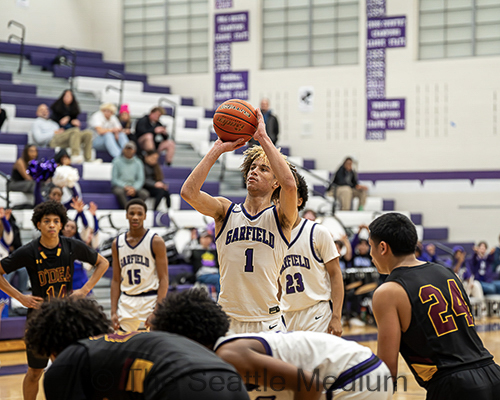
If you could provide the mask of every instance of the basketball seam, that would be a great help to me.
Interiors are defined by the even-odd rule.
[[[245,119],[235,115],[220,111],[216,111],[214,118],[218,115],[216,114],[220,114],[232,117],[246,123],[251,126],[257,129],[257,126],[253,124],[249,121]]]
[[[214,125],[220,130],[226,133],[233,135],[243,135],[252,137],[254,135],[247,133],[237,133],[228,131],[224,129],[219,126],[214,122]]]
[[[250,109],[247,105],[243,103],[239,100],[231,100],[234,102],[243,106],[249,110],[252,114],[253,115],[257,118],[257,114],[255,110]]]

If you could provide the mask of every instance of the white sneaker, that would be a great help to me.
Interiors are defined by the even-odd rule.
[[[84,162],[84,158],[83,155],[72,155],[71,158],[71,164],[82,164]]]
[[[357,327],[365,326],[365,323],[359,319],[357,318],[352,318],[349,320],[349,324],[352,326],[359,326]]]

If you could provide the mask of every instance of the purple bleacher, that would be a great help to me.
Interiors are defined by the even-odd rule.
[[[82,76],[100,78],[115,79],[119,79],[112,76],[107,75],[108,69],[80,66],[77,65],[75,68],[75,76]],[[72,68],[67,66],[55,65],[54,68],[53,73],[55,77],[60,77],[67,78],[71,77],[72,72]],[[143,74],[130,73],[124,72],[123,75],[125,80],[146,82],[147,76]]]
[[[143,88],[143,92],[154,93],[170,94],[172,92],[171,91],[170,87],[161,86],[151,85],[147,83],[144,83]]]
[[[211,131],[210,134],[210,141],[216,141],[218,138],[217,134],[213,131]],[[236,150],[236,151],[241,149],[242,148]]]
[[[324,196],[326,192],[326,189],[324,185],[313,185],[313,191],[314,195]]]
[[[423,235],[423,240],[447,240],[448,238],[448,228],[425,228],[424,226]]]
[[[48,148],[38,147],[38,160],[40,160],[45,159],[43,160],[53,159],[55,155],[55,150],[52,148]],[[22,155],[22,153],[24,149],[24,146],[20,145],[18,145],[18,150],[17,152],[19,159]]]
[[[205,109],[205,118],[213,118],[214,114],[215,114],[215,110],[211,110]]]
[[[453,242],[439,241],[440,244],[447,247],[451,250],[453,250],[453,247],[458,246],[462,246],[466,252],[468,257],[470,257],[474,253],[473,249],[476,243],[472,242]],[[450,253],[444,250],[437,246],[436,247],[436,255],[441,256],[441,255],[450,254]],[[428,244],[432,243],[436,243],[436,241],[423,241],[422,243],[424,247]]]
[[[248,148],[247,146],[243,146],[243,147],[238,148],[234,150],[234,154],[238,154],[240,155],[244,153]],[[216,141],[218,136],[216,134],[215,139]]]
[[[186,98],[182,97],[181,100],[181,105],[184,106],[194,106],[194,99],[192,98]]]
[[[26,145],[28,142],[28,134],[22,133],[15,134],[5,133],[0,133],[0,142],[1,144],[5,144]]]
[[[189,176],[192,171],[192,169],[188,167],[174,167],[162,166],[162,171],[164,175],[164,178],[168,180],[173,179],[182,179],[184,180]]]
[[[176,265],[169,265],[168,270],[169,278],[172,279],[181,274],[186,274],[193,273],[193,266],[188,264],[180,264]]]
[[[197,129],[198,125],[198,124],[197,120],[187,119],[185,121],[185,128]]]
[[[358,174],[360,180],[372,181],[375,182],[381,180],[419,180],[422,182],[425,180],[444,179],[448,180],[459,179],[469,179],[473,181],[476,179],[500,179],[500,170],[491,170],[487,171],[447,171],[425,172],[376,172],[374,173],[366,172]]]
[[[31,94],[36,95],[37,89],[35,85],[19,84],[15,84],[11,82],[7,81],[0,80],[0,90],[3,94],[8,93],[20,93]]]
[[[10,318],[3,319],[1,323],[3,328],[0,331],[0,340],[20,339],[24,337],[25,329],[26,317],[8,317]]]
[[[422,225],[423,215],[420,213],[411,213],[410,216],[411,221],[416,225]]]
[[[16,105],[16,115],[14,115],[18,118],[36,118],[37,116],[36,117],[37,106],[26,106]]]
[[[31,95],[12,93],[2,93],[2,102],[5,104],[10,104],[26,106],[28,105],[33,106],[37,106],[42,103],[50,105],[57,99],[53,98],[43,97],[39,97],[35,95]]]
[[[171,285],[169,288],[169,293],[176,292],[181,292],[192,289],[194,285],[190,284],[181,284],[179,285]]]
[[[6,72],[0,72],[0,80],[8,82],[11,82],[12,80],[12,73]]]
[[[154,216],[155,214],[154,221],[154,225],[152,226],[159,227],[170,227],[170,218],[168,213],[158,212],[159,211],[154,211]]]
[[[113,158],[106,150],[97,150],[96,153],[96,158],[99,158],[103,160],[103,162],[112,162]]]
[[[87,204],[91,201],[95,202],[98,205],[99,209],[121,209],[121,208],[114,194],[94,193],[87,193],[83,192],[84,199]]]
[[[80,179],[79,183],[83,193],[109,194],[111,193],[111,182],[104,180],[86,180]]]
[[[166,114],[165,115],[169,116],[173,116],[173,108],[168,106],[164,106],[163,108],[164,108]]]
[[[383,205],[382,210],[385,211],[394,211],[395,209],[395,201],[391,199],[383,199]]]
[[[111,69],[118,71],[123,72],[125,67],[123,63],[105,62],[100,59],[93,57],[77,57],[76,64],[78,66],[86,66],[99,68],[103,68],[108,70]],[[29,56],[31,64],[41,66],[47,70],[53,70],[53,62],[55,58],[54,54],[42,52],[31,52]],[[66,53],[63,55],[72,61],[72,56]]]
[[[4,173],[9,175],[12,173],[13,163],[5,162],[0,162],[0,171]]]
[[[24,54],[28,59],[31,53],[36,52],[40,52],[51,53],[55,57],[58,51],[58,48],[45,46],[33,45],[24,45]],[[0,42],[0,53],[9,54],[13,54],[17,55],[20,54],[20,44],[14,43]],[[77,57],[84,57],[102,59],[102,52],[89,51],[81,50],[76,50]],[[66,52],[63,54],[67,54]]]
[[[216,181],[206,181],[202,186],[202,190],[207,193],[213,196],[219,196],[219,190],[220,184]],[[186,179],[165,179],[169,186],[169,192],[172,194],[179,194],[182,187]]]
[[[281,153],[286,156],[290,156],[290,148],[286,147],[281,147]]]
[[[236,204],[244,203],[246,197],[242,196],[228,196],[230,197],[226,197],[233,203],[238,203]]]
[[[315,160],[313,159],[304,159],[303,162],[303,167],[306,169],[311,170],[315,169]]]
[[[180,206],[180,210],[193,210],[193,207],[182,198],[181,199]]]

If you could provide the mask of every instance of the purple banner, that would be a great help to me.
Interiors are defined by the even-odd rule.
[[[231,71],[229,72],[221,72],[215,74],[215,108],[225,101],[234,98],[248,100],[248,71]]]
[[[405,47],[406,43],[406,16],[399,16],[397,17],[375,18],[367,20],[367,49],[380,49],[400,47]]]
[[[367,20],[366,65],[366,85],[367,107],[366,140],[386,140],[386,130],[396,130],[405,129],[405,99],[386,99],[386,49],[391,48],[404,47],[406,43],[406,16],[386,17],[386,0],[367,0],[366,6]]]
[[[249,15],[248,11],[243,12],[220,14],[215,14],[215,43],[228,43],[245,41],[249,41],[249,32],[248,27]]]
[[[233,1],[231,0],[216,0],[216,9],[222,9],[231,8],[233,5]]]

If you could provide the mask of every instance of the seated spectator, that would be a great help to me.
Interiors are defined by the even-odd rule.
[[[361,232],[365,229],[368,233],[368,226],[364,225],[360,225],[358,231],[353,238],[351,242],[351,247],[354,251],[353,257],[351,261],[351,268],[357,268],[374,267],[370,253],[370,247],[367,239],[362,239],[359,237]]]
[[[350,210],[352,206],[352,200],[354,196],[359,199],[359,210],[363,210],[366,202],[368,188],[364,185],[360,185],[358,179],[356,171],[352,167],[352,158],[348,157],[344,161],[343,165],[338,169],[331,184],[330,185],[329,190],[336,185],[336,198],[340,201],[342,210]]]
[[[60,127],[58,123],[50,119],[50,113],[49,109],[47,105],[42,103],[38,107],[36,113],[37,117],[32,127],[32,137],[35,144],[40,147],[56,147],[55,143],[59,140],[54,140],[55,136],[64,132],[64,129]]]
[[[418,260],[426,262],[439,263],[437,259],[436,250],[435,244],[431,243],[427,244],[424,249],[422,244],[419,242],[417,242],[417,248],[420,244],[420,253],[417,257]]]
[[[0,109],[0,129],[1,129],[4,123],[7,118],[7,115],[5,110],[1,108]]]
[[[340,256],[339,261],[340,267],[342,271],[345,271],[350,262],[352,258],[352,248],[347,235],[343,235],[339,240],[335,240],[335,244],[338,252]]]
[[[17,159],[13,166],[9,188],[12,191],[19,191],[25,193],[34,193],[35,185],[36,183],[33,179],[27,172],[29,162],[38,158],[38,151],[36,145],[26,145],[23,150],[21,157]]]
[[[500,280],[496,280],[496,274],[493,268],[494,248],[487,255],[487,249],[488,247],[486,242],[482,241],[474,248],[474,253],[472,257],[469,261],[469,269],[474,278],[479,281],[485,295],[494,294],[500,294]]]
[[[84,149],[84,160],[88,162],[91,161],[92,151],[92,131],[88,130],[80,131],[81,122],[77,119],[80,112],[80,107],[71,90],[65,90],[62,94],[51,106],[51,119],[58,123],[60,127],[64,129],[64,131],[55,135],[50,144],[51,147],[71,147],[72,163],[82,163],[83,159],[80,155],[82,144]]]
[[[465,250],[462,246],[458,245],[453,247],[453,257],[451,261],[451,265],[448,265],[462,281],[467,294],[470,297],[475,297],[484,302],[484,294],[480,282],[474,279],[474,277],[468,267],[466,262],[466,254]]]
[[[214,300],[217,300],[220,292],[220,278],[217,251],[212,233],[208,230],[205,229],[200,232],[198,239],[191,240],[183,250],[183,254],[187,262],[191,264],[197,281],[204,284],[214,285],[216,294]]]
[[[112,190],[116,197],[121,207],[124,209],[126,204],[129,199],[138,197],[145,201],[148,196],[148,192],[143,188],[145,177],[143,164],[136,155],[135,156],[137,148],[134,142],[129,141],[125,146],[121,156],[114,158],[112,164],[112,177],[111,182],[112,186]]]
[[[136,125],[135,132],[139,146],[142,150],[146,151],[155,149],[159,152],[166,151],[166,161],[167,165],[171,165],[175,151],[175,144],[173,140],[169,139],[169,136],[165,127],[159,122],[160,116],[165,114],[164,108],[156,107],[151,110],[150,114],[143,117],[138,120]]]
[[[158,152],[154,150],[148,150],[145,155],[144,162],[145,180],[144,187],[149,193],[150,196],[155,198],[154,210],[156,211],[162,199],[165,198],[167,209],[170,208],[171,202],[167,184],[163,182],[164,178],[162,170],[158,162],[159,156]]]
[[[114,158],[120,155],[125,145],[129,140],[127,136],[123,131],[122,125],[116,116],[116,106],[111,103],[105,103],[100,106],[100,110],[93,114],[90,120],[90,126],[95,130],[96,134],[93,140],[93,147],[97,150],[105,150]]]
[[[499,245],[495,247],[494,254],[493,268],[494,268],[497,274],[500,274],[500,245]],[[499,236],[499,240],[500,242],[500,238]]]
[[[128,136],[129,140],[134,140],[132,141],[136,142],[136,138],[134,133],[132,131],[132,121],[130,116],[129,107],[127,104],[122,104],[120,107],[118,118],[120,122],[123,129],[123,132]]]

